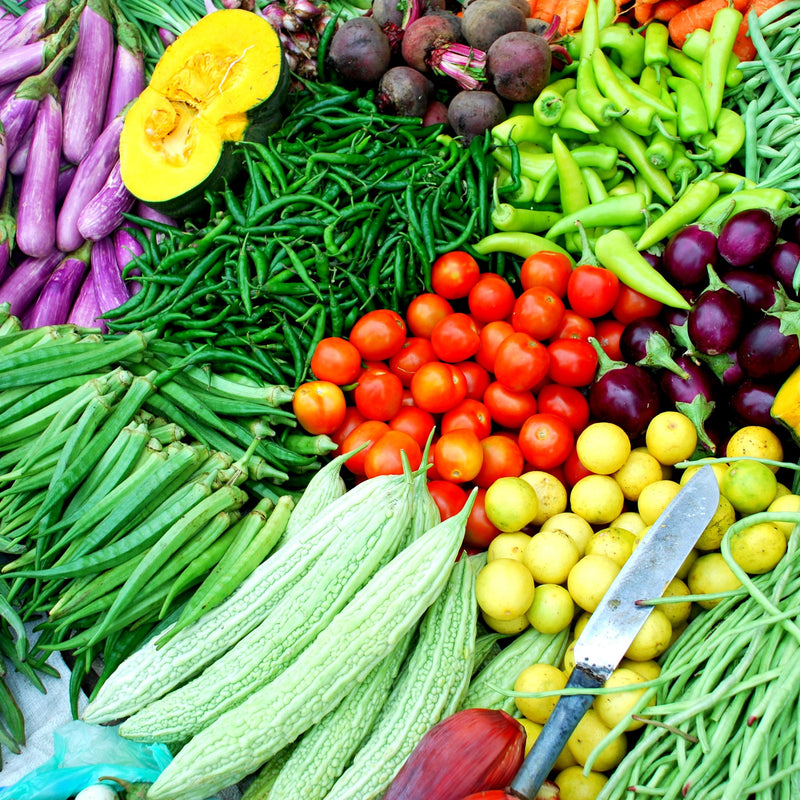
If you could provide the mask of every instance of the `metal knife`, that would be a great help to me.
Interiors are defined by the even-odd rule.
[[[601,688],[618,664],[653,609],[652,605],[638,605],[637,601],[660,597],[681,566],[718,507],[719,487],[712,468],[707,465],[699,469],[685,485],[653,524],[621,570],[590,618],[574,647],[575,666],[566,684],[568,688]],[[577,724],[591,705],[595,694],[577,694],[560,698],[509,788],[511,793],[527,800],[533,800]]]

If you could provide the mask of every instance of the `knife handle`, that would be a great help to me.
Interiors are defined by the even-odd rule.
[[[567,740],[594,700],[594,694],[581,694],[560,697],[542,730],[509,787],[513,792],[526,800],[533,800],[551,770],[554,763],[566,744]],[[600,688],[604,681],[577,668],[572,671],[565,688]]]

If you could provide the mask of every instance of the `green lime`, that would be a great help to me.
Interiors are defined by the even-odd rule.
[[[767,465],[757,461],[744,459],[732,463],[722,479],[721,492],[739,514],[746,515],[762,511],[766,509],[774,499],[777,491],[777,481],[775,475]]]

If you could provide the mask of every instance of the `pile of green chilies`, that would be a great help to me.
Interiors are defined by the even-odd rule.
[[[493,171],[487,139],[476,138],[468,149],[441,136],[441,126],[422,127],[421,120],[380,115],[370,95],[327,84],[309,84],[309,91],[296,98],[281,128],[265,142],[240,145],[245,167],[242,183],[208,196],[208,217],[188,220],[179,228],[129,216],[130,220],[158,235],[140,238],[146,251],[128,266],[141,268],[144,290],[106,315],[110,331],[156,330],[160,339],[193,349],[203,344],[229,355],[232,368],[261,379],[295,387],[305,379],[315,344],[323,337],[343,335],[360,315],[376,307],[399,310],[415,295],[430,288],[430,266],[441,253],[463,248],[490,232],[490,182]]]
[[[745,121],[748,132],[744,150],[745,176],[762,186],[777,187],[789,192],[797,203],[800,199],[800,178],[797,173],[800,162],[800,30],[800,2],[796,0],[785,0],[758,17],[752,12],[748,17],[750,35],[758,53],[758,59],[739,65],[745,76],[741,84],[731,92],[726,104],[736,104]]]

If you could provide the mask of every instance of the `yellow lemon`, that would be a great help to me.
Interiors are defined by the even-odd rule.
[[[774,472],[766,465],[760,462],[746,459],[731,463],[722,481],[721,491],[738,513],[745,515],[753,514],[766,509],[775,498],[777,490],[777,481]]]
[[[582,516],[570,511],[565,511],[548,518],[539,530],[542,531],[556,529],[562,530],[570,536],[578,548],[580,555],[584,554],[586,544],[594,532],[592,526]]]
[[[524,615],[532,603],[535,589],[534,580],[530,572],[521,561],[515,559],[501,558],[489,562],[478,571],[475,582],[476,601],[481,610],[490,616],[502,620],[510,620]]]
[[[502,532],[517,532],[532,522],[539,510],[538,498],[534,489],[529,483],[518,477],[503,477],[494,481],[486,491],[484,502],[486,514],[490,522]]]
[[[660,480],[645,487],[642,491],[637,502],[638,512],[647,525],[652,525],[681,489],[680,484],[673,480]]]
[[[570,494],[570,502],[571,510],[579,515],[592,525],[607,525],[621,513],[624,507],[625,498],[619,485],[610,475],[593,474],[581,478],[572,488]]]
[[[783,461],[783,446],[777,435],[767,428],[762,426],[753,425],[741,428],[734,432],[729,439],[726,445],[725,455],[730,457],[743,456],[748,456],[779,461]],[[770,466],[771,471],[777,472],[778,466]]]
[[[645,433],[645,441],[647,449],[661,464],[672,465],[689,458],[694,452],[697,446],[697,431],[692,421],[683,414],[677,411],[665,411],[656,415],[649,423]]]
[[[620,469],[627,459],[631,451],[630,439],[624,429],[618,425],[608,422],[596,422],[590,424],[579,434],[575,445],[578,458],[581,463],[587,469],[596,474],[609,475]]]
[[[548,519],[554,515],[565,511],[568,499],[566,487],[559,479],[547,472],[535,470],[524,473],[519,477],[532,486],[536,493],[538,501],[538,511],[532,521],[533,525],[541,526]]]

